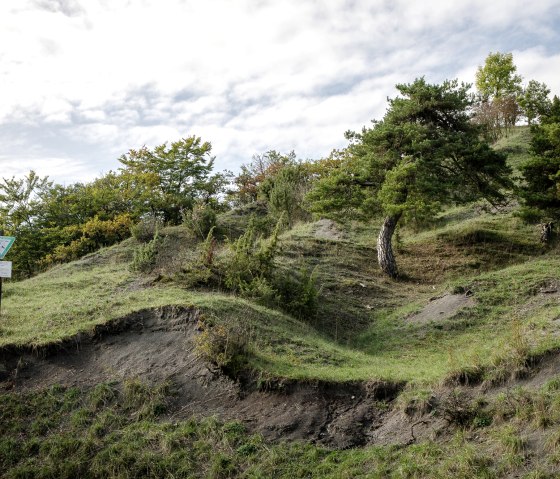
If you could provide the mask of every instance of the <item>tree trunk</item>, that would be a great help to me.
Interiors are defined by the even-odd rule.
[[[392,247],[392,238],[398,221],[401,215],[397,214],[398,215],[388,216],[385,218],[377,239],[377,249],[378,261],[382,271],[394,279],[398,277],[398,271]]]
[[[554,227],[553,222],[548,222],[540,225],[541,227],[541,243],[545,245],[549,245],[551,242],[554,234],[553,225]]]

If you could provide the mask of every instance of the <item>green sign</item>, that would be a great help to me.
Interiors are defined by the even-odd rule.
[[[13,244],[15,240],[15,237],[7,236],[0,236],[0,259],[3,259],[6,254],[9,250]]]

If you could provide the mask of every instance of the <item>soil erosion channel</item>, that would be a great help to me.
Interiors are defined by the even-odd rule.
[[[242,420],[251,430],[262,433],[270,441],[303,439],[335,448],[347,448],[375,442],[385,442],[379,434],[384,428],[388,407],[378,407],[379,401],[393,401],[403,385],[377,382],[366,383],[362,382],[333,383],[317,381],[277,381],[264,390],[250,381],[240,382],[214,370],[198,358],[194,349],[194,339],[198,332],[197,325],[200,314],[195,308],[166,307],[140,311],[107,325],[97,327],[92,334],[79,336],[61,345],[37,351],[18,349],[0,351],[0,364],[4,373],[0,379],[2,387],[16,392],[44,388],[55,384],[88,388],[102,382],[119,382],[129,378],[137,378],[151,383],[172,382],[177,393],[169,414],[174,419],[215,415],[224,420]],[[388,439],[392,435],[385,431],[382,435]]]

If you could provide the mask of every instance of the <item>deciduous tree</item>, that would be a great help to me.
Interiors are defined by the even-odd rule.
[[[484,66],[479,66],[476,75],[476,85],[479,95],[479,101],[475,108],[477,122],[485,126],[489,138],[494,140],[501,136],[503,131],[507,131],[514,126],[520,113],[519,106],[517,100],[522,91],[521,83],[522,79],[520,75],[516,74],[517,68],[513,62],[513,57],[511,53],[503,53],[497,52],[488,54]]]
[[[144,201],[146,210],[156,215],[160,214],[166,222],[177,224],[181,221],[181,211],[192,209],[196,200],[207,193],[208,189],[216,190],[215,178],[211,175],[214,159],[211,155],[211,143],[202,141],[200,137],[192,136],[173,142],[169,145],[165,143],[156,147],[152,150],[146,147],[136,150],[132,149],[118,160],[125,166],[121,170],[129,176],[130,181],[135,183],[134,187],[143,192]]]
[[[534,121],[539,119],[542,115],[546,115],[550,108],[551,102],[548,96],[550,94],[550,90],[546,85],[546,84],[531,80],[523,91],[518,100],[520,107],[530,126]]]

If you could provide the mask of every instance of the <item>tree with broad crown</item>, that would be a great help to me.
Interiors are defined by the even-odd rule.
[[[382,121],[374,121],[372,128],[363,128],[361,133],[348,132],[347,137],[352,142],[339,156],[342,160],[329,176],[320,180],[309,196],[314,212],[326,212],[344,208],[360,208],[364,214],[371,216],[382,213],[384,218],[377,240],[378,261],[383,272],[394,278],[399,275],[391,243],[396,226],[401,219],[425,219],[434,215],[446,204],[468,202],[482,197],[494,202],[504,199],[502,189],[510,186],[510,170],[506,164],[506,158],[480,139],[480,128],[470,121],[468,110],[474,100],[468,92],[470,85],[459,84],[457,80],[447,81],[440,85],[427,83],[422,77],[410,84],[400,84],[395,86],[402,96],[389,100],[389,107]]]
[[[157,146],[152,150],[145,147],[138,150],[130,150],[127,155],[120,156],[119,161],[125,166],[121,169],[124,174],[128,175],[135,188],[142,191],[147,212],[163,216],[164,221],[177,224],[181,221],[181,211],[192,209],[196,199],[202,198],[207,199],[216,194],[225,183],[225,179],[219,174],[211,176],[214,160],[210,155],[211,151],[211,144],[203,141],[198,137],[192,136],[172,143],[169,147],[167,143]]]
[[[497,52],[489,54],[485,61],[485,65],[479,67],[476,73],[476,86],[483,99],[487,100],[504,97],[512,94],[517,96],[521,91],[521,76],[516,74],[517,68],[513,62],[513,57],[512,53],[503,53]]]

